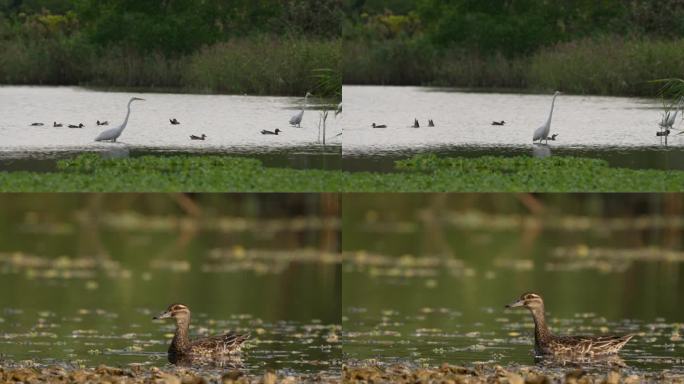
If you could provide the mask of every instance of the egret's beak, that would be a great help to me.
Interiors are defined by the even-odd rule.
[[[514,302],[506,305],[505,308],[511,308],[520,307],[524,306],[524,300],[518,300]]]
[[[169,311],[165,311],[154,317],[152,318],[156,320],[163,319],[164,319],[172,317],[172,313]]]

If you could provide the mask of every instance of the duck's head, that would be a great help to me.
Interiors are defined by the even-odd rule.
[[[132,97],[130,101],[132,102],[133,101],[145,101],[145,99],[140,98],[136,97]]]
[[[543,300],[541,296],[535,293],[524,293],[519,299],[510,304],[506,305],[506,308],[510,308],[523,307],[527,308],[531,310],[543,307]]]
[[[174,318],[178,320],[185,319],[189,318],[190,314],[190,310],[186,305],[182,304],[171,304],[166,310],[153,318],[153,319],[157,320],[161,319]]]
[[[280,129],[276,128],[275,130],[275,134],[276,133],[282,132]]]

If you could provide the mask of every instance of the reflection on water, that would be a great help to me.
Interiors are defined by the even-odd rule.
[[[551,95],[491,94],[457,92],[447,89],[408,87],[344,86],[345,116],[340,122],[344,130],[343,148],[344,168],[348,170],[390,171],[394,161],[417,153],[434,152],[447,156],[523,155],[536,156],[539,151],[532,143],[532,132],[547,119],[551,101]],[[557,101],[550,133],[559,133],[558,139],[548,143],[554,156],[579,156],[606,159],[614,166],[635,168],[684,169],[684,136],[673,133],[666,142],[654,134],[658,131],[662,105],[656,100],[629,98],[561,95]],[[420,129],[409,128],[415,118],[422,122],[434,118],[436,126],[432,128],[423,123]],[[371,122],[387,124],[387,129],[370,129]],[[491,126],[493,120],[506,120],[505,126]],[[679,121],[676,127],[684,128]]]
[[[552,155],[551,148],[548,144],[534,144],[533,147],[532,153],[533,157],[540,158],[546,158],[551,156]]]
[[[96,121],[108,120],[112,126],[123,122],[130,93],[101,92],[71,87],[13,87],[0,87],[0,133],[3,139],[0,145],[0,152],[15,153],[100,152],[123,147],[131,151],[211,152],[216,153],[248,152],[259,153],[264,149],[279,150],[317,146],[319,134],[319,105],[308,105],[301,128],[291,128],[288,123],[291,114],[300,108],[301,98],[178,94],[141,94],[147,100],[133,105],[128,125],[118,143],[94,143],[94,137],[107,127],[96,126]],[[337,119],[327,119],[327,144],[340,147]],[[265,136],[260,133],[263,129],[273,130],[277,127],[283,132],[276,136]],[[208,135],[206,141],[191,141],[189,135]],[[66,128],[67,124],[82,123],[86,126],[80,129]],[[181,125],[171,125],[168,120],[173,117],[180,121]],[[32,122],[44,122],[44,127],[30,127]],[[65,123],[63,128],[52,127],[54,121]]]
[[[529,290],[544,295],[549,326],[562,335],[637,334],[620,353],[621,362],[611,361],[607,364],[623,364],[636,373],[668,369],[684,374],[683,348],[684,282],[683,229],[680,212],[673,208],[672,216],[660,216],[662,202],[644,200],[638,203],[625,196],[607,196],[605,207],[596,198],[590,203],[580,197],[546,196],[541,202],[526,196],[497,195],[496,199],[475,195],[433,196],[357,196],[343,199],[343,280],[343,327],[345,338],[345,354],[352,359],[437,366],[443,363],[471,365],[480,362],[509,366],[532,365],[554,369],[567,363],[562,361],[535,362],[532,316],[526,310],[508,310],[503,307]],[[588,207],[607,212],[610,205],[619,206],[621,201],[624,206],[610,217],[577,214]],[[550,212],[539,215],[521,213],[520,202],[529,209]],[[603,362],[592,361],[581,366],[605,369]],[[641,214],[629,217],[629,205],[639,210]]]
[[[6,364],[30,361],[40,364],[81,365],[92,367],[100,364],[158,366],[167,364],[166,352],[175,328],[173,324],[151,320],[153,316],[175,301],[187,304],[192,310],[191,333],[193,337],[215,335],[228,331],[251,332],[252,336],[242,355],[243,370],[256,373],[271,369],[298,374],[324,372],[339,374],[341,348],[339,337],[339,260],[328,256],[337,250],[338,226],[336,213],[325,211],[324,197],[306,196],[268,201],[254,197],[203,196],[198,199],[179,198],[174,205],[175,196],[88,195],[82,199],[71,196],[26,196],[2,205],[0,247],[0,290],[14,293],[0,297],[0,347]],[[230,255],[234,268],[221,268],[223,255]],[[244,214],[229,217],[220,213],[231,209]],[[128,206],[143,205],[142,212],[129,211]]]

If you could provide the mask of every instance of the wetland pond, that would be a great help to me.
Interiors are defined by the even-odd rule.
[[[103,212],[83,208],[69,213],[67,207],[75,205],[54,196],[43,196],[37,206],[55,206],[46,210],[35,208],[23,211],[3,202],[0,260],[0,289],[5,293],[0,300],[0,359],[4,367],[29,366],[95,367],[101,364],[125,367],[169,367],[166,354],[174,329],[173,321],[156,321],[151,319],[173,302],[186,303],[192,311],[191,337],[218,334],[231,330],[252,333],[240,361],[230,362],[245,373],[259,375],[268,370],[294,376],[315,374],[337,377],[340,371],[341,346],[338,341],[340,312],[339,304],[340,290],[337,218],[306,215],[288,218],[252,216],[212,215],[195,218],[175,214],[177,207],[147,215],[119,209]],[[110,197],[114,206],[120,206],[133,197]],[[207,211],[221,199],[208,197],[215,202],[203,206]],[[203,367],[202,372],[211,372],[215,367]],[[153,207],[161,204],[151,201]]]
[[[684,222],[680,217],[649,216],[605,218],[565,215],[542,217],[526,214],[488,214],[476,209],[461,211],[427,205],[416,208],[418,196],[392,199],[369,197],[343,200],[343,327],[345,360],[355,364],[400,364],[415,367],[437,367],[444,363],[465,366],[537,367],[551,373],[574,365],[552,360],[534,361],[534,325],[530,313],[525,309],[509,310],[503,307],[525,292],[536,291],[544,296],[549,326],[559,334],[590,335],[636,333],[636,337],[627,344],[616,359],[585,361],[583,368],[603,372],[607,366],[618,366],[635,375],[655,374],[667,372],[684,377],[684,253],[681,248]]]
[[[327,104],[316,104],[312,98],[306,108],[301,128],[289,127],[288,120],[303,106],[304,98],[123,92],[104,92],[75,87],[31,87],[5,86],[0,88],[1,111],[0,132],[3,138],[0,148],[0,170],[53,171],[56,160],[71,157],[84,152],[95,152],[107,157],[125,157],[152,154],[217,154],[254,157],[263,161],[266,166],[306,169],[339,169],[341,148],[338,125],[332,111],[327,119],[326,146],[320,145],[319,120],[320,111]],[[133,103],[128,125],[117,143],[98,143],[93,140],[101,131],[121,123],[126,115],[126,105],[131,96],[143,97],[146,101]],[[276,130],[284,131],[277,135],[261,135],[261,130]],[[207,140],[190,140],[188,136],[207,134]],[[67,128],[69,124],[83,123],[86,127],[78,129]],[[109,126],[96,126],[97,120],[109,122]],[[181,125],[170,125],[170,118],[178,119]],[[63,123],[63,127],[55,128],[53,122]],[[29,126],[37,122],[46,124],[38,127]]]
[[[443,88],[358,86],[345,86],[343,90],[345,107],[344,116],[340,123],[343,127],[343,170],[392,172],[396,160],[427,152],[450,157],[507,156],[522,155],[539,157],[558,156],[574,156],[595,158],[607,160],[611,166],[639,169],[673,169],[684,170],[684,136],[674,132],[668,137],[667,146],[656,134],[664,106],[654,99],[561,95],[556,102],[550,133],[559,133],[558,139],[546,145],[532,144],[533,131],[547,120],[551,104],[552,95],[510,94],[462,92]],[[409,128],[416,117],[422,126],[418,129]],[[388,125],[387,129],[372,129],[371,123]],[[491,126],[492,121],[506,121],[505,126]],[[678,118],[674,128],[683,129],[682,121]],[[427,127],[428,118],[435,121],[435,127]]]

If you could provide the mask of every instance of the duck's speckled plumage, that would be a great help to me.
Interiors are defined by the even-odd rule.
[[[634,335],[612,336],[557,336],[551,333],[546,324],[545,317],[543,300],[540,295],[533,293],[525,293],[514,303],[507,305],[508,308],[519,307],[524,307],[531,311],[535,324],[535,353],[538,355],[572,355],[595,356],[608,355],[617,353]]]
[[[200,338],[193,340],[189,339],[190,311],[188,307],[182,304],[173,304],[154,319],[161,319],[173,317],[176,323],[176,330],[170,346],[168,352],[169,361],[173,363],[190,359],[210,359],[223,356],[240,353],[243,343],[251,336],[248,334],[241,334],[230,332],[222,335]]]

